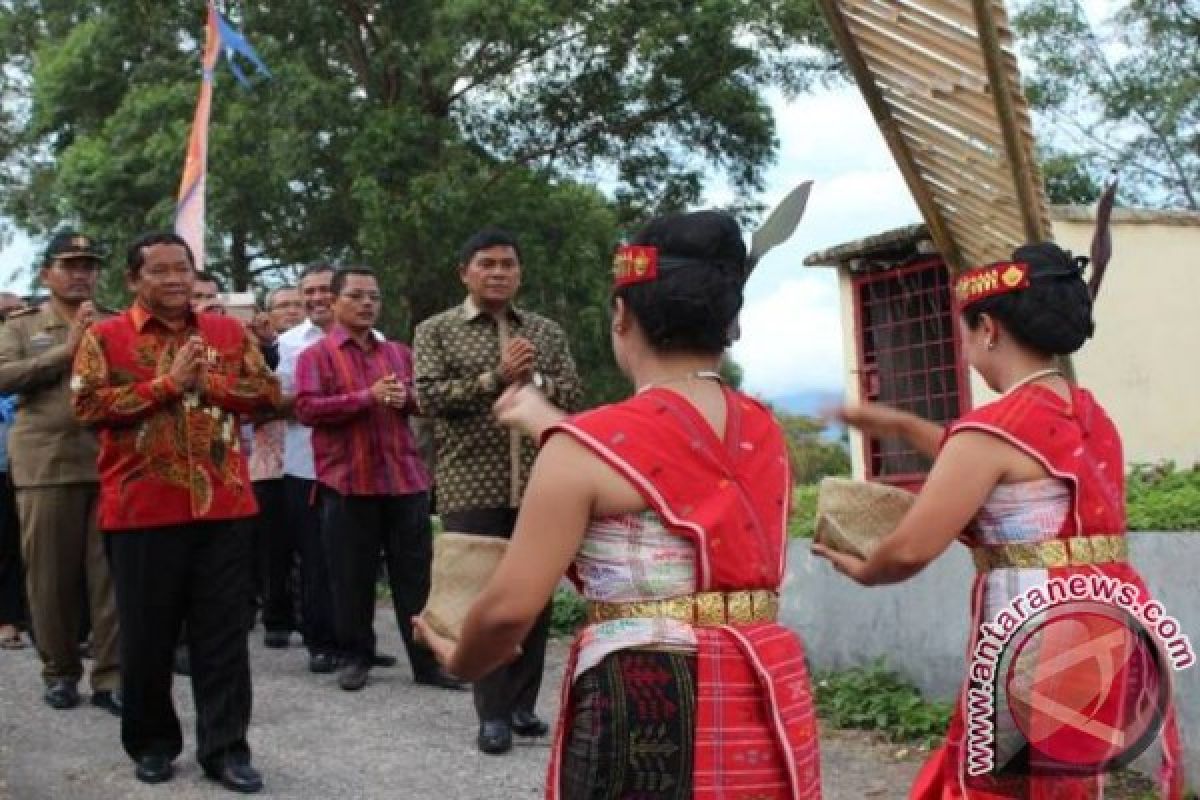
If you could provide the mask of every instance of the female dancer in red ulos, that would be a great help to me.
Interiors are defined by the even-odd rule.
[[[737,223],[726,214],[703,212],[656,219],[618,254],[611,338],[617,362],[638,388],[634,397],[563,421],[530,387],[505,395],[496,408],[501,420],[535,434],[546,431],[507,554],[472,609],[457,647],[418,622],[418,630],[452,672],[469,680],[487,673],[512,653],[567,569],[589,602],[589,624],[576,640],[564,679],[564,697],[547,783],[549,798],[637,798],[641,800],[804,800],[820,797],[817,733],[801,642],[775,620],[786,559],[786,523],[791,486],[784,436],[766,407],[722,385],[716,372],[742,302],[747,255]]]
[[[914,576],[960,538],[972,551],[979,572],[973,585],[971,659],[986,624],[1014,602],[1054,580],[1075,577],[1120,579],[1143,606],[1148,598],[1144,583],[1126,559],[1123,453],[1117,429],[1090,393],[1066,380],[1054,357],[1075,352],[1093,332],[1092,299],[1082,277],[1083,263],[1049,242],[1017,248],[1012,260],[966,272],[954,282],[967,359],[1000,398],[971,412],[945,430],[916,416],[878,405],[845,408],[844,421],[872,435],[902,437],[935,460],[928,479],[910,511],[866,561],[814,544],[814,552],[863,585],[894,583]],[[1129,744],[1120,740],[1135,711],[1131,702],[1144,679],[1129,651],[1073,663],[1071,656],[1097,643],[1098,630],[1111,631],[1122,618],[1101,613],[1046,627],[1000,682],[1014,676],[1030,693],[1008,692],[1012,717],[995,711],[985,720],[996,738],[992,768],[985,773],[970,761],[979,756],[963,706],[974,681],[988,683],[988,672],[971,666],[944,745],[926,763],[909,795],[920,800],[994,800],[1080,800],[1103,797],[1104,770]],[[1149,725],[1151,736],[1163,719],[1162,797],[1182,798],[1183,770],[1174,715],[1168,706]],[[994,685],[974,688],[992,697]],[[1080,710],[1091,714],[1086,721],[1070,712]],[[1123,647],[1133,640],[1118,634]]]

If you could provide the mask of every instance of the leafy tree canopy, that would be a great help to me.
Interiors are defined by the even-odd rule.
[[[384,324],[403,337],[415,322],[461,299],[453,253],[470,232],[485,224],[505,225],[521,236],[526,268],[523,302],[565,323],[595,399],[618,392],[610,363],[604,304],[611,248],[618,236],[650,213],[685,208],[701,199],[705,174],[722,173],[736,194],[735,205],[750,210],[778,144],[764,92],[771,87],[797,94],[831,68],[825,29],[812,0],[658,0],[581,3],[570,0],[450,0],[397,3],[365,0],[275,0],[217,3],[256,47],[274,75],[246,92],[219,67],[209,147],[209,266],[238,288],[313,260],[363,261],[381,270],[388,302]],[[199,0],[1,0],[0,30],[0,210],[35,235],[72,221],[120,249],[137,231],[169,226],[199,79],[205,5]],[[109,270],[109,291],[119,290],[120,270]]]
[[[1111,17],[1099,26],[1092,26],[1079,0],[1028,0],[1014,19],[1023,52],[1032,65],[1026,92],[1035,108],[1047,114],[1053,134],[1044,161],[1051,199],[1056,202],[1092,201],[1106,173],[1115,170],[1120,176],[1123,199],[1140,205],[1200,209],[1200,0],[1119,0]]]

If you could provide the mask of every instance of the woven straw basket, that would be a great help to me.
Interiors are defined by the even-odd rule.
[[[458,640],[468,611],[479,593],[488,581],[506,552],[508,541],[502,538],[458,533],[442,533],[434,538],[431,591],[422,618],[439,634]]]
[[[905,490],[877,483],[851,480],[844,478],[826,477],[821,482],[818,495],[816,525],[814,539],[832,549],[864,558],[868,557],[882,538],[894,530],[915,499],[913,494]]]

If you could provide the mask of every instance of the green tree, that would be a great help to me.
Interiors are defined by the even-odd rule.
[[[1098,192],[1091,191],[1114,169],[1122,177],[1121,192],[1125,200],[1153,206],[1200,208],[1200,4],[1195,0],[1120,0],[1110,18],[1093,27],[1078,0],[1028,0],[1014,19],[1023,53],[1032,65],[1026,91],[1033,106],[1047,116],[1054,148],[1046,168],[1051,197],[1057,201],[1078,202],[1086,191],[1090,203]]]
[[[827,476],[849,475],[851,470],[848,444],[844,436],[838,440],[831,441],[825,436],[828,426],[826,422],[820,419],[801,414],[795,414],[776,410],[775,414],[786,436],[794,481],[798,484],[812,484]]]
[[[363,261],[380,269],[388,301],[384,324],[395,335],[406,336],[414,323],[460,298],[453,253],[469,232],[485,224],[508,225],[522,238],[526,267],[524,302],[563,321],[595,401],[623,391],[608,354],[604,300],[612,243],[650,213],[683,208],[700,200],[706,174],[722,172],[735,192],[734,206],[751,209],[778,143],[764,93],[770,87],[798,93],[831,67],[825,29],[811,0],[652,0],[636,3],[579,3],[566,0],[450,0],[401,3],[364,0],[274,0],[270,3],[218,3],[254,44],[275,76],[244,91],[220,67],[211,129],[208,198],[209,266],[238,288],[312,260]],[[193,0],[6,0],[0,30],[0,209],[30,233],[44,234],[65,220],[81,225],[119,248],[138,230],[169,225],[198,83],[204,3]],[[115,269],[108,289],[120,289]]]

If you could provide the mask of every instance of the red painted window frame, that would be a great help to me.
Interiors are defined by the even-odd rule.
[[[861,401],[871,400],[869,381],[872,373],[878,375],[878,368],[868,372],[866,359],[864,321],[864,287],[888,280],[896,280],[929,269],[947,269],[941,257],[931,257],[901,267],[851,275],[857,377]],[[972,409],[969,369],[963,356],[961,333],[951,299],[950,288],[950,276],[947,271],[944,281],[944,294],[939,312],[943,309],[949,320],[957,386],[957,417]],[[917,490],[923,483],[928,472],[916,471],[886,475],[875,474],[873,449],[876,439],[865,435],[862,439],[862,454],[866,479]]]

